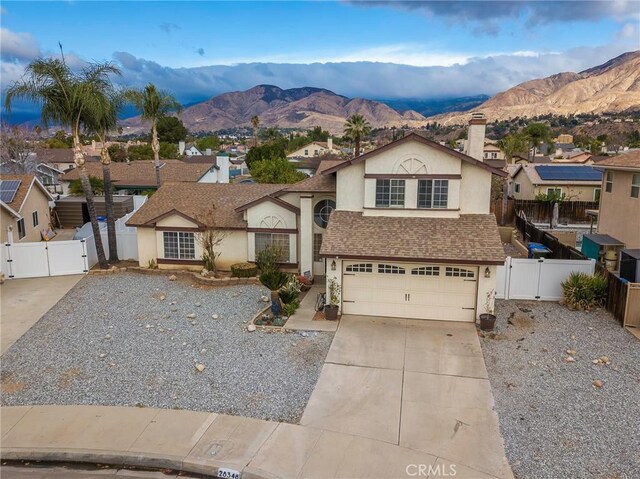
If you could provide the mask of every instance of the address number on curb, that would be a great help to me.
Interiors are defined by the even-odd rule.
[[[224,468],[219,468],[218,471],[216,478],[217,477],[221,479],[240,479],[242,474],[238,471],[232,469]]]

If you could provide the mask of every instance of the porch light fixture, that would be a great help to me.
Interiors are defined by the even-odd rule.
[[[336,269],[336,261],[334,260],[332,260],[331,265],[331,271],[335,271]]]
[[[486,267],[484,271],[484,277],[486,278],[490,278],[491,276],[490,268],[488,267]]]

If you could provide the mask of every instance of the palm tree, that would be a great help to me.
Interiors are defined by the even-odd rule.
[[[254,146],[258,146],[258,138],[257,134],[260,121],[259,117],[255,114],[251,119],[251,123],[253,128],[254,142]]]
[[[117,240],[115,226],[115,220],[113,208],[113,187],[111,179],[110,168],[111,158],[106,144],[109,131],[114,130],[117,125],[117,115],[122,106],[123,100],[122,96],[112,88],[102,92],[99,107],[86,116],[87,129],[91,133],[97,135],[101,144],[101,160],[103,172],[103,179],[107,225],[109,256],[109,262],[114,263],[119,261],[117,249]]]
[[[527,150],[528,146],[528,138],[523,134],[512,134],[506,136],[502,139],[498,141],[498,145],[504,154],[505,158],[509,164],[513,163],[513,158],[516,154],[521,153]]]
[[[85,195],[93,232],[98,260],[101,268],[108,267],[101,238],[90,181],[85,168],[85,160],[80,139],[81,130],[85,125],[84,121],[86,114],[99,108],[100,94],[112,85],[108,75],[121,73],[112,63],[91,63],[79,72],[72,72],[63,59],[49,59],[39,58],[34,60],[26,67],[23,78],[15,82],[8,88],[5,99],[5,108],[10,111],[14,99],[25,99],[41,105],[41,119],[45,127],[51,123],[70,128],[73,137],[74,153],[74,161],[78,169],[83,190]]]
[[[159,157],[160,145],[158,138],[157,127],[157,123],[160,118],[173,111],[181,111],[182,107],[180,103],[170,94],[162,90],[158,90],[154,84],[150,83],[142,90],[128,90],[124,92],[124,97],[134,105],[140,112],[143,120],[151,121],[152,147],[154,155],[157,187],[160,188],[160,161]]]
[[[347,119],[344,129],[344,134],[355,142],[355,157],[360,156],[360,146],[362,138],[368,135],[371,131],[371,126],[367,120],[360,114],[355,114]]]
[[[547,124],[543,123],[530,123],[523,129],[524,133],[528,139],[533,150],[533,154],[534,158],[540,144],[544,143],[551,144],[552,140],[552,132],[550,128]]]

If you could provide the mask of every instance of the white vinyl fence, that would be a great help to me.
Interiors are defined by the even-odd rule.
[[[0,249],[1,272],[10,279],[81,274],[85,273],[98,262],[94,236],[79,240],[75,240],[21,243],[6,243]],[[132,213],[116,221],[116,234],[119,260],[138,260],[136,228],[127,228],[125,224]],[[108,237],[106,228],[100,230],[105,251],[108,255]]]
[[[595,270],[595,261],[591,260],[530,259],[512,258],[508,256],[504,266],[497,267],[497,275],[496,298],[501,299],[524,299],[550,301],[556,301],[563,298],[561,283],[573,272],[582,272],[588,274],[593,274]]]

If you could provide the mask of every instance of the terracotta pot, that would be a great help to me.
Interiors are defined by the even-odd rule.
[[[325,319],[328,320],[337,320],[339,308],[337,305],[327,304],[329,305],[325,305],[324,309]]]
[[[492,314],[481,314],[480,317],[480,326],[481,330],[486,331],[491,331],[494,329],[496,320],[496,316]]]

